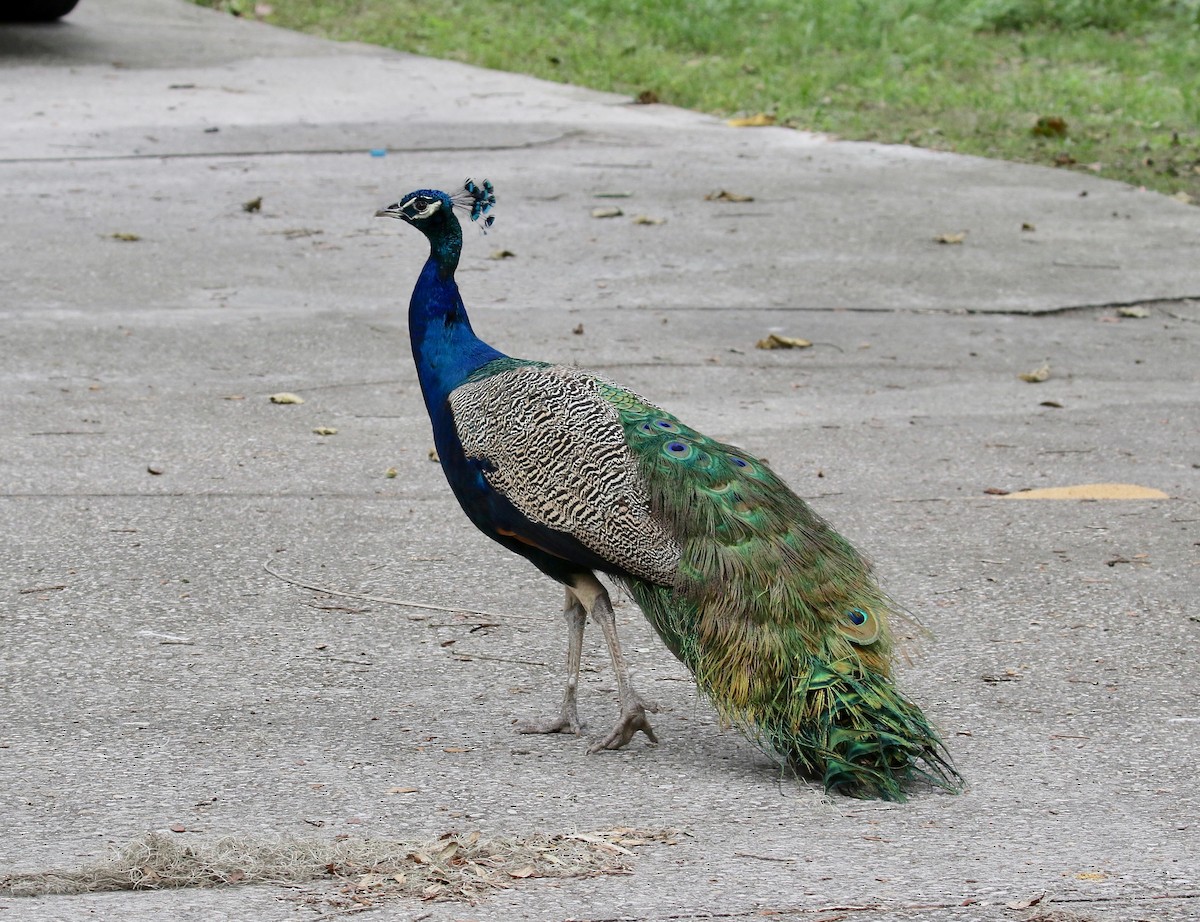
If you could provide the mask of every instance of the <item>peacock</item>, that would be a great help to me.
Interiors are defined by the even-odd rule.
[[[464,239],[455,208],[485,229],[494,221],[495,194],[491,182],[469,180],[454,194],[423,188],[376,212],[418,228],[431,247],[411,297],[408,318],[412,351],[440,462],[462,510],[481,531],[564,586],[568,637],[566,686],[558,715],[518,725],[526,733],[583,733],[576,701],[585,621],[589,617],[602,629],[616,678],[620,717],[610,732],[593,743],[588,752],[622,748],[639,732],[658,742],[647,715],[658,710],[634,689],[620,644],[609,593],[596,574],[605,573],[627,589],[671,653],[687,667],[725,725],[735,726],[797,773],[821,781],[828,792],[903,801],[908,783],[919,779],[956,792],[962,783],[938,735],[919,707],[898,691],[890,677],[893,605],[877,585],[864,558],[756,456],[708,437],[648,400],[598,374],[572,366],[509,357],[476,337],[454,277]]]

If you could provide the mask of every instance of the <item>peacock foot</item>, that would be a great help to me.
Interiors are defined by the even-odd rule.
[[[646,716],[646,710],[656,714],[659,709],[657,704],[648,703],[637,699],[622,707],[620,718],[609,735],[593,744],[588,750],[589,755],[604,750],[619,749],[628,744],[639,730],[645,734],[651,742],[657,744],[658,740]]]
[[[565,707],[563,713],[554,717],[517,721],[517,732],[521,734],[536,734],[569,733],[580,736],[585,723],[579,719],[578,714],[573,708],[568,711]]]

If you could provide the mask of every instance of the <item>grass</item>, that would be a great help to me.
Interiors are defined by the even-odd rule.
[[[331,903],[344,912],[358,912],[404,896],[428,900],[477,900],[530,879],[583,877],[628,873],[631,848],[678,842],[677,831],[619,828],[590,833],[540,834],[503,838],[485,838],[479,833],[448,833],[433,841],[419,842],[350,837],[261,839],[229,836],[211,841],[153,831],[86,865],[70,869],[0,875],[0,895],[15,897],[262,884],[292,887],[322,881],[335,885],[338,890],[306,901]]]
[[[776,116],[777,123],[852,139],[899,143],[1093,172],[1200,203],[1200,0],[573,0],[440,0],[276,0],[267,21],[334,39],[348,39],[623,93],[727,116],[764,112]],[[238,13],[254,14],[253,0],[197,0]]]

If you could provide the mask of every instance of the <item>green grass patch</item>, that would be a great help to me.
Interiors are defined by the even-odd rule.
[[[764,112],[776,116],[779,124],[830,133],[843,138],[906,144],[1082,170],[1200,201],[1200,0],[569,0],[441,0],[275,0],[268,22],[334,39],[353,40],[652,99],[726,116]],[[252,0],[197,0],[252,15]]]

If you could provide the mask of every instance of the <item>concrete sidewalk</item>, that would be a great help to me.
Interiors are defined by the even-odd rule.
[[[1200,917],[1196,765],[1200,752],[1199,499],[1200,209],[1086,175],[768,129],[736,130],[703,115],[367,47],[322,42],[169,0],[86,1],[61,25],[0,29],[0,515],[0,621],[7,639],[0,661],[0,874],[73,867],[153,830],[196,844],[228,835],[432,839],[450,830],[498,835],[677,829],[670,842],[630,848],[627,874],[580,879],[520,879],[476,905],[398,898],[377,903],[370,918],[452,920],[787,918],[831,920],[1180,920]],[[426,453],[432,442],[408,352],[404,312],[426,245],[373,210],[416,186],[457,184],[467,175],[492,178],[500,201],[494,233],[468,237],[459,279],[477,331],[507,353],[600,367],[709,433],[758,452],[876,561],[885,584],[933,633],[899,678],[940,727],[970,788],[960,798],[920,792],[905,806],[831,799],[787,780],[713,716],[630,602],[617,612],[640,682],[665,708],[655,722],[662,744],[588,757],[584,740],[514,736],[511,721],[557,707],[565,642],[555,586],[472,531]],[[285,920],[368,908],[330,882],[0,900],[4,922],[85,918]],[[984,491],[1118,481],[1160,489],[1168,500],[1021,502]],[[589,631],[581,709],[598,733],[616,710],[601,640]],[[810,351],[755,350],[771,330],[815,341]],[[415,600],[465,611],[437,615],[382,600]],[[1032,385],[1017,377],[1049,360],[1051,379]],[[370,598],[314,593],[280,577]],[[302,395],[303,406],[270,404],[280,390]],[[962,245],[936,244],[936,235],[964,231]],[[723,189],[752,201],[708,200]]]

